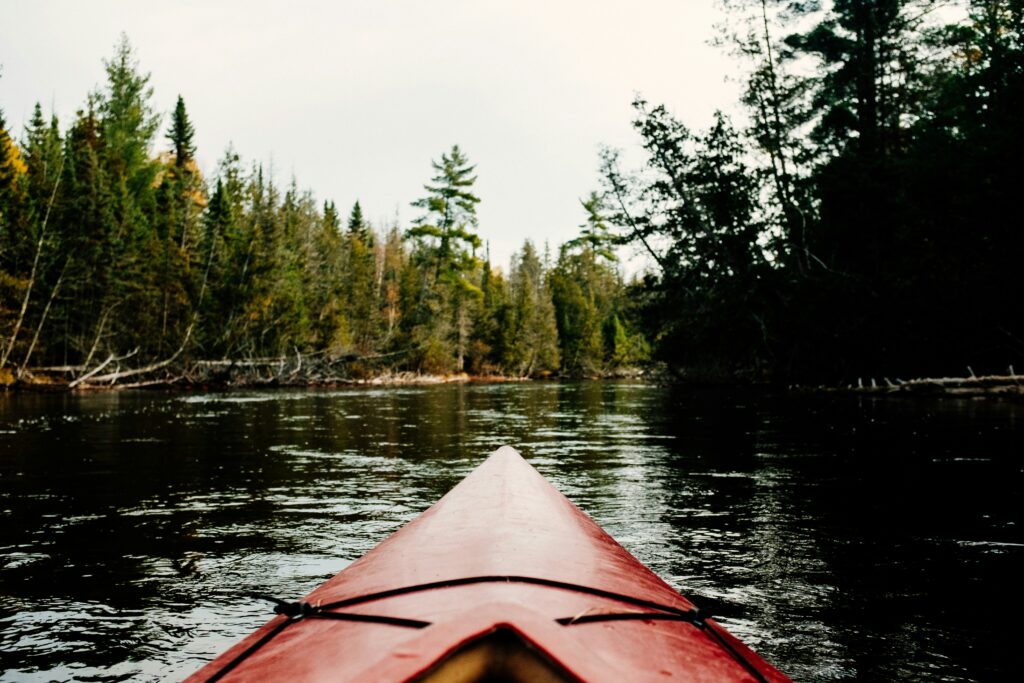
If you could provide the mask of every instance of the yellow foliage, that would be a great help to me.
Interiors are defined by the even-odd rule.
[[[195,160],[190,159],[185,163],[184,167],[189,174],[193,176],[194,180],[189,196],[194,206],[201,210],[208,206],[208,202],[201,172]],[[173,153],[164,151],[158,154],[157,159],[159,170],[155,175],[151,187],[158,188],[168,176],[173,176],[177,170]]]
[[[27,166],[22,158],[20,150],[9,136],[6,131],[0,131],[0,143],[3,147],[0,150],[0,160],[5,160],[0,168],[0,172],[2,172],[16,178],[27,173]]]

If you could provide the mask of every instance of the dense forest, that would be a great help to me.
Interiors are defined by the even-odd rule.
[[[731,115],[719,113],[707,130],[692,130],[665,107],[636,96],[634,124],[644,156],[640,168],[625,168],[619,150],[605,149],[599,157],[599,189],[582,200],[580,236],[554,248],[525,243],[506,269],[491,264],[477,224],[476,167],[457,145],[436,159],[412,225],[370,225],[357,204],[344,212],[292,184],[278,188],[259,163],[246,164],[229,148],[208,180],[195,164],[194,128],[181,97],[165,125],[151,104],[152,91],[125,38],[105,64],[107,79],[66,128],[38,106],[22,135],[8,130],[0,111],[0,379],[9,384],[45,368],[90,381],[167,377],[192,362],[228,365],[318,358],[346,378],[396,371],[522,376],[597,375],[659,359],[689,377],[829,383],[964,371],[1003,371],[1024,356],[1024,317],[1018,312],[1024,287],[1015,266],[1024,254],[1024,230],[1012,200],[1020,185],[1012,171],[1024,156],[1024,0],[783,0],[724,0],[720,44],[744,72],[742,100]],[[645,254],[651,267],[627,283],[614,255],[628,244]]]
[[[194,128],[180,96],[164,130],[151,104],[152,91],[124,37],[106,65],[106,85],[90,97],[66,130],[38,105],[19,142],[0,119],[0,370],[6,384],[46,372],[66,373],[70,382],[165,381],[196,361],[214,367],[273,365],[278,359],[330,371],[335,380],[397,371],[519,376],[594,375],[636,365],[649,355],[641,334],[631,329],[625,286],[613,254],[600,243],[583,239],[560,246],[557,255],[526,241],[506,271],[492,266],[478,232],[474,167],[458,145],[440,155],[422,197],[411,203],[421,214],[409,227],[370,225],[357,202],[344,216],[331,200],[321,203],[295,185],[278,188],[259,163],[246,166],[232,149],[224,154],[211,181],[203,177],[195,161]]]
[[[645,152],[645,166],[634,173],[622,169],[615,149],[602,154],[603,197],[620,236],[645,248],[657,266],[642,288],[644,328],[658,353],[675,366],[713,376],[829,383],[947,373],[1002,372],[1024,356],[1023,280],[1018,267],[1024,252],[1024,226],[1015,197],[1022,185],[1013,172],[1024,156],[1024,4],[1021,0],[832,0],[726,0],[721,42],[746,69],[741,111],[734,119],[720,114],[708,130],[693,132],[663,107],[637,97],[635,125]]]

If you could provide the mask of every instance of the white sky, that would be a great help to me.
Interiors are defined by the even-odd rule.
[[[584,216],[578,200],[597,187],[597,151],[600,144],[634,148],[630,102],[638,90],[652,103],[664,102],[691,127],[705,126],[716,108],[730,109],[737,97],[737,63],[707,44],[722,16],[714,0],[512,0],[370,0],[269,2],[213,0],[0,0],[0,107],[18,138],[36,100],[57,112],[65,128],[90,91],[104,82],[102,59],[109,58],[121,31],[127,33],[155,91],[154,104],[166,117],[179,93],[183,95],[196,131],[199,163],[209,178],[229,141],[246,161],[272,162],[281,185],[295,175],[300,187],[312,189],[319,200],[334,199],[344,215],[357,198],[376,225],[398,218],[404,228],[419,211],[410,207],[431,175],[430,163],[457,142],[477,166],[481,238],[490,241],[493,262],[504,265],[525,238],[556,245],[574,236]]]

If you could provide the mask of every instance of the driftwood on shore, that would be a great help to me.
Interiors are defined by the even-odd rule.
[[[856,384],[851,384],[836,390],[856,393],[898,395],[942,395],[962,397],[986,396],[1016,398],[1024,398],[1024,376],[1016,375],[1013,366],[1010,366],[1006,375],[992,375],[976,376],[971,368],[967,368],[969,375],[965,377],[952,377],[918,378],[907,380],[883,377],[880,381],[875,378],[859,378]]]
[[[257,358],[180,360],[181,348],[169,358],[137,367],[127,367],[122,364],[136,355],[137,349],[119,356],[112,355],[92,366],[72,365],[26,368],[17,378],[16,385],[27,389],[84,391],[154,387],[224,387],[321,386],[402,384],[425,384],[469,381],[482,378],[472,377],[465,373],[446,375],[425,375],[413,372],[395,372],[387,369],[383,362],[408,352],[400,351],[383,354],[332,353],[324,352],[302,353],[297,351],[287,356]]]

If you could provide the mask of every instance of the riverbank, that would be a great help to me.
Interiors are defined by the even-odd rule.
[[[812,393],[842,393],[876,395],[919,396],[946,396],[960,398],[1001,398],[1024,400],[1024,376],[1017,376],[1011,367],[1008,375],[994,375],[957,377],[917,378],[909,380],[883,378],[880,382],[872,377],[866,381],[860,379],[857,383],[839,387],[790,387],[796,391]]]
[[[557,375],[512,376],[494,373],[459,373],[441,374],[401,371],[374,365],[375,358],[349,357],[330,358],[316,354],[297,354],[284,358],[233,360],[201,360],[127,368],[122,365],[127,358],[109,358],[93,367],[63,366],[28,368],[17,373],[7,369],[0,370],[0,390],[48,392],[75,391],[113,391],[143,388],[170,388],[190,390],[297,387],[432,385],[450,383],[493,383],[522,382],[537,379],[558,379]],[[586,379],[650,379],[657,382],[665,373],[657,368],[631,367],[615,369]]]
[[[472,375],[467,373],[429,374],[390,371],[377,374],[346,376],[338,374],[324,375],[304,371],[300,368],[284,364],[275,368],[243,362],[236,364],[218,364],[214,366],[194,365],[171,372],[163,372],[156,376],[129,375],[131,381],[122,381],[118,378],[89,378],[61,368],[27,371],[18,377],[0,377],[0,388],[11,391],[114,391],[145,388],[168,388],[205,390],[214,389],[296,387],[427,385],[450,383],[526,381],[530,378],[493,375]]]
[[[296,355],[288,358],[233,360],[197,360],[173,366],[164,365],[122,369],[117,359],[109,359],[86,371],[82,366],[63,366],[26,369],[18,375],[7,369],[0,370],[0,390],[37,392],[90,391],[114,391],[142,388],[170,388],[188,390],[362,386],[432,385],[454,383],[498,383],[564,379],[615,380],[630,379],[662,384],[730,386],[750,386],[749,381],[702,381],[669,372],[663,365],[622,368],[582,377],[564,377],[552,374],[537,376],[511,376],[493,373],[479,374],[466,373],[434,374],[375,367],[364,358],[354,360],[350,357],[330,359],[313,355]],[[842,386],[808,385],[773,386],[777,390],[800,394],[842,394],[884,396],[947,396],[957,398],[996,398],[1024,400],[1024,376],[1015,375],[1011,366],[1009,375],[997,375],[903,379],[869,378]]]

